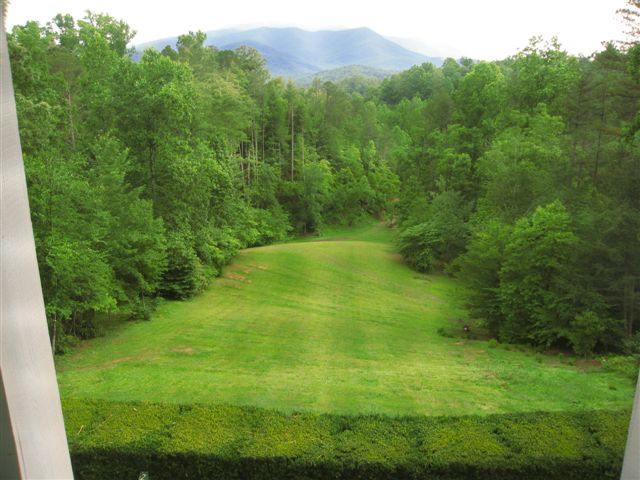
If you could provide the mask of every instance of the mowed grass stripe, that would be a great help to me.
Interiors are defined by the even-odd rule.
[[[303,410],[347,414],[362,413],[448,415],[548,410],[575,410],[630,407],[633,396],[633,383],[597,368],[578,368],[556,358],[492,347],[486,342],[444,338],[436,332],[466,319],[464,293],[457,280],[440,275],[422,276],[408,269],[393,251],[390,231],[379,224],[347,231],[334,231],[329,239],[280,244],[243,251],[221,277],[206,292],[187,302],[163,302],[151,321],[126,323],[106,336],[92,340],[57,361],[62,396],[123,401],[251,405],[289,411]]]

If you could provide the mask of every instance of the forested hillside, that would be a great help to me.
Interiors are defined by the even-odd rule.
[[[134,34],[126,23],[101,14],[89,14],[82,21],[59,15],[47,27],[32,23],[13,29],[9,43],[37,250],[52,337],[59,351],[69,338],[93,336],[103,314],[118,313],[147,317],[157,296],[181,299],[197,294],[241,248],[279,241],[291,234],[312,234],[328,223],[352,224],[364,216],[379,216],[398,229],[398,248],[409,265],[421,271],[442,270],[459,277],[473,292],[470,307],[475,317],[502,341],[571,348],[581,354],[607,350],[632,352],[638,349],[637,319],[640,308],[640,46],[609,44],[590,58],[568,56],[557,43],[535,39],[518,54],[499,62],[445,61],[441,68],[426,63],[384,80],[381,85],[345,89],[327,81],[303,89],[268,75],[263,58],[252,48],[221,50],[204,46],[205,35],[199,32],[179,37],[176,49],[148,50],[134,63],[127,48]]]

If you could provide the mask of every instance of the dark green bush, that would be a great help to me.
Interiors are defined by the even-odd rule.
[[[636,355],[640,354],[640,329],[632,336],[627,338],[623,342],[623,352],[628,355]]]
[[[185,299],[190,297],[197,293],[200,282],[200,261],[194,250],[190,245],[191,241],[183,235],[178,234],[174,234],[169,236],[167,244],[167,251],[168,265],[163,277],[163,282],[159,292],[163,297],[173,299]]]
[[[132,301],[131,305],[130,320],[150,320],[153,313],[157,308],[158,300],[156,297],[147,297],[141,296]]]
[[[429,223],[423,223],[418,225],[407,228],[398,236],[398,249],[409,266],[420,272],[431,272],[434,260],[433,247],[438,241],[438,237],[437,232],[434,232]]]
[[[610,371],[614,372],[623,377],[633,380],[637,380],[640,367],[640,354],[630,355],[625,356],[619,355],[603,357],[600,360],[604,369]]]
[[[136,479],[141,471],[149,472],[150,480],[186,478],[263,479],[386,479],[390,478],[423,479],[595,479],[618,478],[626,439],[629,412],[530,413],[486,416],[444,417],[407,417],[318,415],[309,413],[288,414],[248,407],[194,405],[190,406],[65,400],[63,406],[74,471],[77,479]]]

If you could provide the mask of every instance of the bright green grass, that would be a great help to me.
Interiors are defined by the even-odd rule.
[[[57,360],[62,397],[79,397],[122,401],[137,400],[160,402],[252,405],[289,411],[306,410],[319,412],[450,415],[501,412],[630,408],[633,396],[632,382],[597,368],[576,368],[550,356],[490,347],[486,341],[464,341],[439,336],[439,327],[452,328],[466,316],[463,291],[453,278],[418,275],[402,264],[392,248],[390,231],[379,225],[360,227],[351,231],[330,231],[320,240],[281,244],[245,250],[206,292],[187,302],[163,302],[151,321],[131,322]]]

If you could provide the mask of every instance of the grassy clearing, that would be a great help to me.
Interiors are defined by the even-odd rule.
[[[466,318],[463,291],[455,280],[444,276],[416,274],[401,263],[390,242],[391,232],[378,224],[347,231],[328,231],[324,237],[245,250],[207,292],[187,302],[164,302],[150,322],[127,323],[107,335],[87,342],[70,354],[57,359],[58,377],[62,396],[120,401],[248,405],[291,411],[331,412],[340,414],[441,415],[630,408],[633,397],[633,382],[598,368],[585,365],[572,366],[555,357],[491,346],[488,342],[445,338],[437,334],[439,327],[451,328]]]

